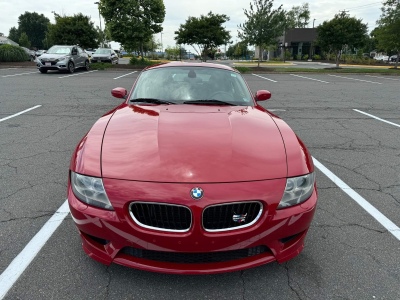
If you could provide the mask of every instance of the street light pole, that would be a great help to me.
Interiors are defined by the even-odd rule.
[[[98,5],[99,15],[100,24],[101,38],[101,45],[102,49],[104,47],[103,40],[103,33],[102,29],[101,18],[99,6],[100,3],[98,2],[93,3]]]
[[[313,22],[313,29],[314,27],[314,23],[316,19],[314,19]]]
[[[161,32],[161,55],[163,52],[163,45],[162,38],[163,32]]]

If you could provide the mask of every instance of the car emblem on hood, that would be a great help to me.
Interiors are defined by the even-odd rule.
[[[195,200],[199,200],[203,197],[204,193],[204,192],[201,188],[197,187],[195,188],[193,188],[190,193],[192,198]]]
[[[246,214],[243,214],[233,215],[232,219],[235,223],[236,222],[240,223],[245,222],[247,216],[247,212]]]

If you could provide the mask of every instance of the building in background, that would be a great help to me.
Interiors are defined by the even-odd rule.
[[[317,28],[294,28],[286,31],[284,36],[279,38],[280,43],[275,55],[283,58],[283,54],[287,48],[295,60],[303,57],[307,54],[309,58],[316,54],[321,54],[319,46],[314,46],[317,38]]]
[[[19,44],[14,42],[14,41],[11,40],[4,36],[0,36],[0,45],[7,44],[12,45],[19,46]]]
[[[284,36],[278,37],[279,44],[274,47],[276,49],[268,51],[263,49],[263,59],[266,60],[269,58],[281,57],[283,59],[284,52],[288,49],[294,60],[300,59],[304,57],[304,55],[308,55],[309,58],[316,54],[320,55],[321,51],[319,47],[315,45],[317,37],[317,28],[294,28],[286,31]],[[259,59],[258,58],[259,52],[257,45],[255,52],[255,58]]]

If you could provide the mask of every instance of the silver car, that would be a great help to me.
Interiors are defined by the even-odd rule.
[[[91,62],[93,63],[98,62],[102,62],[114,64],[118,64],[119,63],[119,59],[118,56],[113,49],[105,48],[100,48],[96,50],[96,51],[91,57]]]
[[[47,73],[48,70],[52,70],[67,71],[72,73],[78,68],[84,68],[89,71],[90,65],[89,58],[85,51],[78,46],[71,46],[57,45],[50,48],[46,53],[41,55],[37,60],[37,67],[41,73]]]

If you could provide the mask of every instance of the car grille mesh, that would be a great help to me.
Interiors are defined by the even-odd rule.
[[[139,225],[143,225],[157,229],[165,230],[170,231],[186,231],[190,229],[191,223],[191,211],[186,207],[182,206],[158,203],[151,203],[135,202],[131,204],[130,209],[131,213],[136,220],[136,221],[140,223]]]
[[[259,213],[262,208],[262,204],[259,202],[252,202],[248,201],[248,202],[231,203],[219,205],[211,206],[204,209],[203,216],[203,225],[204,229],[212,231],[215,230],[226,230],[244,227],[254,221],[255,221]],[[234,216],[238,217],[246,215],[243,221],[239,222],[240,220],[234,221]]]
[[[140,258],[155,261],[174,263],[194,264],[223,262],[236,260],[250,257],[261,254],[266,252],[270,252],[267,246],[262,245],[254,247],[236,250],[219,252],[192,253],[172,252],[164,252],[142,249],[131,247],[125,247],[118,253]]]

